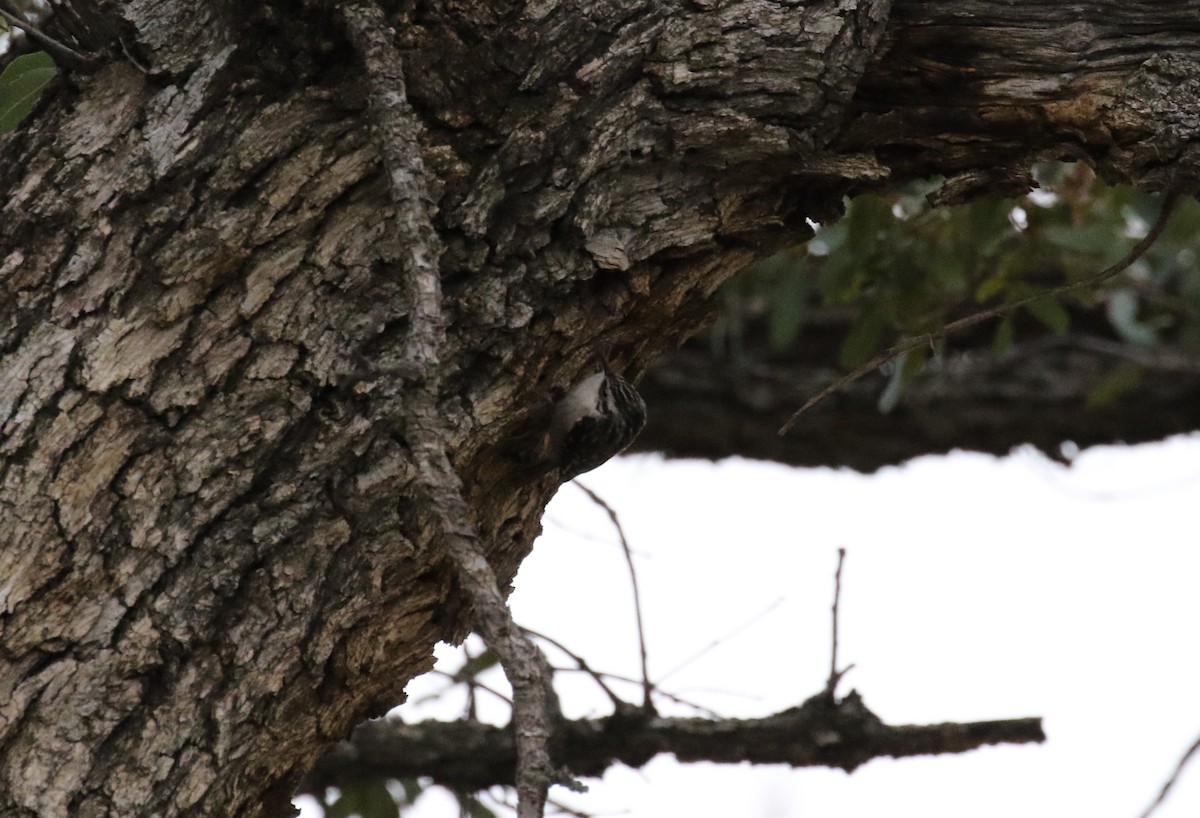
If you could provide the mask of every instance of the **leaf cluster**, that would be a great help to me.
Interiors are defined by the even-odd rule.
[[[837,355],[839,366],[850,370],[898,339],[928,333],[979,309],[1020,300],[1057,286],[1083,280],[1119,259],[1147,230],[1158,212],[1157,197],[1128,187],[1104,185],[1085,165],[1049,163],[1034,169],[1040,187],[1019,199],[979,200],[966,205],[934,208],[926,197],[940,182],[920,182],[895,193],[863,195],[848,202],[846,216],[833,225],[821,225],[809,244],[772,256],[737,279],[726,292],[725,330],[741,333],[752,323],[764,327],[769,348],[781,352],[801,345],[806,327],[816,314],[843,313],[847,327]],[[1182,200],[1165,234],[1128,272],[1101,287],[1080,291],[1066,299],[1039,298],[993,325],[990,338],[972,338],[971,345],[989,344],[994,354],[1004,356],[1018,339],[1049,333],[1067,335],[1076,323],[1126,344],[1147,347],[1170,345],[1188,350],[1200,349],[1200,280],[1194,274],[1200,205],[1190,199]],[[900,385],[919,371],[933,350],[918,348],[896,364],[881,403],[886,410],[898,398]],[[1137,383],[1137,366],[1115,365],[1113,379],[1088,398],[1090,403],[1111,401]]]

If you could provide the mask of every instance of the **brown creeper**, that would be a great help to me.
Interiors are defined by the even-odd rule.
[[[583,379],[570,388],[554,407],[549,430],[549,450],[560,471],[560,479],[565,482],[602,464],[629,446],[646,423],[646,408],[643,400],[634,387],[603,364],[602,370]]]

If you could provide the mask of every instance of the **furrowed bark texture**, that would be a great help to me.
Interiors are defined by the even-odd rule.
[[[19,133],[0,138],[0,458],[0,814],[7,816],[282,815],[293,786],[326,744],[401,699],[404,681],[429,666],[433,642],[462,635],[463,613],[430,516],[417,499],[403,383],[346,375],[402,362],[406,324],[387,186],[368,132],[363,79],[334,22],[288,5],[139,0],[119,5],[89,1],[71,18],[105,67],[61,81]],[[614,2],[426,3],[395,18],[436,210],[448,331],[438,399],[448,445],[496,573],[507,582],[530,545],[551,486],[518,484],[519,453],[544,424],[550,399],[607,349],[616,369],[637,372],[708,319],[713,291],[748,262],[805,236],[805,219],[833,219],[845,193],[943,172],[955,197],[1010,188],[1035,157],[1087,156],[1111,179],[1195,191],[1197,3],[1072,4],[898,3],[890,18],[888,2]]]

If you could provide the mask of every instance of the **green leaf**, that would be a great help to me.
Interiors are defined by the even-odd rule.
[[[46,52],[35,52],[15,58],[0,74],[0,133],[13,131],[32,110],[38,101],[45,86],[54,76],[57,70],[53,61]]]
[[[903,387],[922,369],[928,355],[928,349],[923,347],[909,351],[903,354],[892,363],[892,370],[890,374],[889,381],[878,401],[877,407],[880,414],[888,414],[894,409],[903,393]]]
[[[1043,297],[1029,303],[1025,307],[1032,315],[1055,333],[1060,335],[1065,334],[1069,327],[1070,317],[1067,311],[1058,301],[1051,297]]]
[[[1003,291],[1006,287],[1008,283],[1007,277],[1002,274],[997,274],[989,277],[979,284],[976,290],[975,297],[976,301],[980,303],[984,302]]]
[[[456,792],[455,794],[463,811],[471,818],[497,818],[496,813],[487,807],[477,798],[473,795],[466,793],[460,793]]]
[[[922,371],[928,358],[930,351],[930,347],[925,346],[910,351],[904,355],[901,367],[902,375],[905,382],[911,381],[914,377]]]
[[[888,381],[877,402],[877,410],[882,414],[888,414],[895,408],[903,391],[905,380],[903,376],[907,353],[894,362]]]
[[[331,805],[326,806],[325,818],[350,818],[355,815],[364,818],[399,818],[400,813],[399,808],[387,788],[384,779],[370,779],[351,783],[341,788],[341,797]]]
[[[839,363],[843,368],[850,369],[866,361],[877,348],[886,325],[882,313],[877,310],[869,310],[861,315],[846,337],[839,352]]]
[[[807,311],[807,287],[806,278],[802,273],[785,276],[780,282],[773,305],[768,316],[768,330],[772,347],[777,350],[787,349],[794,343],[802,328]]]
[[[846,233],[845,219],[835,224],[822,227],[810,242],[810,247],[814,244],[820,244],[822,252],[818,255],[827,255],[839,249],[845,241]]]
[[[998,324],[993,341],[993,353],[996,358],[1001,359],[1008,355],[1012,348],[1014,343],[1014,325],[1011,316],[1005,316]]]
[[[462,667],[453,675],[456,680],[462,680],[475,677],[487,670],[498,665],[500,660],[499,655],[490,648],[487,648],[477,656],[469,657]]]
[[[929,262],[929,270],[932,274],[934,284],[941,290],[957,293],[967,288],[967,270],[964,265],[964,259],[942,252],[934,252]]]
[[[425,786],[419,778],[405,778],[397,780],[403,790],[406,802],[410,803],[415,803],[418,797],[423,793]]]
[[[1140,366],[1131,362],[1122,362],[1116,366],[1109,376],[1090,390],[1085,400],[1085,408],[1090,409],[1096,409],[1108,406],[1115,402],[1122,396],[1134,390],[1140,383],[1143,372]]]
[[[1077,252],[1100,255],[1112,252],[1114,246],[1120,246],[1122,236],[1115,225],[1105,222],[1101,222],[1084,226],[1047,226],[1042,233],[1049,242],[1060,248]]]
[[[1190,244],[1200,229],[1200,205],[1192,197],[1182,197],[1177,204],[1176,209],[1169,222],[1164,235],[1174,242]]]
[[[1158,335],[1154,327],[1139,320],[1138,316],[1140,305],[1140,300],[1137,294],[1130,290],[1117,290],[1109,296],[1106,306],[1106,311],[1111,325],[1124,340],[1130,343],[1146,346],[1155,345],[1158,341]]]

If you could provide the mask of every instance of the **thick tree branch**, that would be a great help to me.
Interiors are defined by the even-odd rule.
[[[443,377],[442,352],[446,342],[439,263],[443,248],[431,218],[433,205],[429,196],[416,119],[407,101],[401,56],[391,42],[392,32],[375,0],[341,3],[337,9],[368,72],[371,105],[396,210],[395,229],[402,248],[411,319],[405,362],[415,367],[404,418],[421,485],[441,531],[442,543],[455,566],[461,589],[470,600],[474,625],[499,658],[513,689],[513,722],[517,738],[517,785],[519,818],[541,818],[549,787],[555,775],[547,750],[551,721],[558,716],[551,671],[542,653],[514,622],[483,549],[459,478],[447,455],[452,432],[437,401]]]
[[[873,758],[960,753],[991,744],[1013,744],[1045,741],[1040,718],[926,725],[886,725],[868,710],[855,692],[834,703],[824,691],[800,706],[757,720],[643,717],[626,713],[604,719],[559,722],[552,737],[553,759],[582,775],[599,776],[616,762],[639,768],[660,753],[671,753],[682,761],[826,766],[851,771]],[[409,725],[390,718],[365,724],[321,760],[303,788],[311,792],[354,776],[398,778],[429,776],[441,785],[467,791],[512,784],[515,754],[512,731],[476,722],[425,722]]]
[[[880,412],[879,398],[887,382],[884,375],[870,375],[812,410],[786,437],[775,433],[795,407],[839,376],[831,362],[849,325],[841,322],[807,328],[803,349],[791,354],[774,353],[760,340],[737,354],[717,354],[697,342],[663,357],[639,384],[641,392],[656,410],[633,450],[663,452],[670,456],[715,459],[739,455],[801,466],[849,467],[866,473],[920,456],[960,449],[1003,455],[1022,445],[1031,445],[1056,458],[1067,440],[1081,446],[1152,441],[1200,428],[1200,377],[1186,371],[1196,360],[1185,353],[1136,348],[1088,332],[1087,318],[1075,316],[1080,329],[1067,335],[1020,340],[1001,358],[992,353],[990,333],[958,341],[905,386],[897,406],[889,413]],[[1143,371],[1126,393],[1103,405],[1089,405],[1088,395],[1107,380],[1121,360],[1133,360]]]

